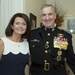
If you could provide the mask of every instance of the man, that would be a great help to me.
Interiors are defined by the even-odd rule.
[[[65,65],[65,58],[67,62],[70,67],[75,74],[75,56],[73,51],[72,42],[72,38],[71,34],[68,33],[63,30],[58,29],[57,25],[55,24],[56,14],[55,10],[53,6],[49,4],[44,4],[41,8],[41,18],[43,26],[41,28],[37,28],[37,29],[31,31],[30,33],[29,40],[28,38],[30,48],[31,56],[31,67],[30,72],[31,70],[31,75],[68,75],[66,74]]]

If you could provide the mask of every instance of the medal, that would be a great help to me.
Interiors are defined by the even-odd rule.
[[[59,51],[57,52],[58,56],[62,55],[62,51]]]
[[[57,56],[56,59],[58,61],[62,60],[61,59],[61,56]]]

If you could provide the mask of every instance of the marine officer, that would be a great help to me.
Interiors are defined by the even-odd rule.
[[[58,28],[55,22],[56,16],[55,8],[50,4],[44,4],[43,6],[42,4],[41,11],[41,18],[43,26],[40,28],[36,28],[38,29],[31,30],[30,35],[28,40],[29,42],[31,57],[31,70],[30,68],[31,75],[68,75],[66,74],[65,63],[65,58],[67,63],[74,73],[75,75],[75,56],[73,51],[72,40],[72,35],[66,32],[65,31]]]

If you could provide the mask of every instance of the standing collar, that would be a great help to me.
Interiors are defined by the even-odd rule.
[[[57,27],[56,22],[54,25],[54,28],[46,28],[44,25],[43,28],[46,32],[47,31],[55,31],[55,30]]]

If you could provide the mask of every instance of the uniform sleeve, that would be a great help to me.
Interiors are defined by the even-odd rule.
[[[75,74],[75,55],[73,50],[72,41],[72,36],[69,36],[68,39],[68,48],[66,54],[67,63],[69,67],[70,67],[74,74]]]

